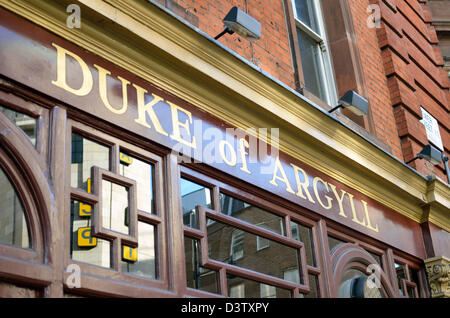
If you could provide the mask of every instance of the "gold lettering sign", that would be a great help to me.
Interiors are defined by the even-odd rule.
[[[134,87],[136,95],[137,118],[134,118],[134,122],[148,129],[153,129],[158,133],[193,149],[197,149],[197,140],[190,130],[193,123],[193,117],[191,112],[153,93],[149,93],[146,89],[119,76],[116,76],[122,87],[122,105],[112,106],[109,101],[107,79],[111,76],[111,72],[101,66],[94,64],[93,71],[97,70],[98,82],[98,93],[103,106],[110,112],[118,116],[124,115],[129,109],[128,90],[130,86]],[[375,232],[379,232],[378,224],[373,224],[367,202],[363,200],[356,200],[354,195],[317,176],[311,179],[305,170],[292,163],[282,162],[277,155],[273,167],[272,179],[268,181],[273,187],[279,187],[282,182],[286,193],[302,199],[308,202],[318,209],[326,212],[335,211],[338,217]],[[79,96],[88,95],[93,89],[93,75],[90,68],[83,59],[74,53],[58,45],[53,43],[57,53],[57,69],[56,80],[50,83],[72,94]],[[229,141],[223,140],[218,141],[218,152],[223,162],[228,165],[248,174],[252,174],[247,163],[247,157],[250,146],[248,141],[244,138],[238,138],[237,149]],[[81,72],[82,83],[79,88],[68,86],[66,64],[69,57],[79,65]],[[171,120],[159,117],[154,107],[163,107],[164,105],[170,110]],[[170,122],[172,127],[170,134],[163,127],[160,119],[165,119],[164,123]],[[128,260],[134,259],[135,249],[125,249]],[[78,240],[84,244],[95,244],[92,240],[86,243],[87,235],[87,230],[85,234]],[[83,213],[89,213],[87,206],[83,206]],[[88,179],[88,192],[91,191],[90,179]],[[295,182],[296,192],[293,188],[291,182]],[[241,161],[241,166],[238,165],[238,157]],[[125,163],[125,159],[121,157],[121,162]],[[180,115],[187,119],[181,119]],[[150,101],[146,102],[150,96]]]

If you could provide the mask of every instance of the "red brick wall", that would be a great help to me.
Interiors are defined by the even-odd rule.
[[[377,31],[379,43],[384,64],[385,74],[388,80],[390,93],[404,161],[407,161],[415,157],[428,142],[424,126],[418,121],[422,119],[421,106],[439,121],[440,132],[447,154],[450,149],[449,131],[450,127],[449,104],[449,85],[447,76],[443,68],[443,59],[437,44],[437,38],[434,28],[430,25],[431,21],[429,10],[425,5],[425,1],[413,0],[374,0],[370,2],[380,5],[382,16],[382,26]],[[443,164],[435,167],[423,160],[418,160],[410,165],[425,175],[436,174],[445,180],[444,168]]]
[[[353,22],[357,40],[363,70],[363,74],[367,88],[368,99],[370,103],[371,113],[375,135],[386,143],[391,147],[393,155],[400,159],[403,157],[394,114],[392,107],[391,97],[389,93],[389,87],[390,83],[386,77],[383,58],[378,44],[377,31],[375,28],[368,28],[367,21],[370,14],[366,12],[369,5],[369,0],[360,0],[356,1],[348,1],[353,18]]]
[[[283,82],[289,86],[295,88],[293,64],[291,59],[286,22],[284,11],[283,0],[273,0],[267,5],[269,1],[265,0],[191,0],[169,0],[171,2],[175,2],[186,10],[198,16],[198,28],[209,35],[214,37],[224,30],[222,20],[233,6],[237,6],[242,10],[258,20],[261,24],[261,38],[253,43],[246,40],[236,34],[222,36],[218,41],[222,43],[235,52],[262,69],[264,71]],[[168,0],[161,0],[163,2]]]
[[[411,159],[428,143],[424,126],[418,121],[422,119],[421,106],[439,121],[440,131],[447,154],[450,149],[449,82],[443,67],[443,58],[437,44],[436,34],[431,24],[430,13],[423,0],[347,0],[352,16],[367,91],[373,123],[372,133],[391,147],[393,155],[404,161]],[[272,76],[295,89],[295,80],[283,0],[156,0],[195,25],[204,32],[214,37],[223,30],[222,20],[232,6],[237,6],[258,20],[262,26],[261,39],[251,43],[236,34],[223,36],[219,41]],[[434,167],[422,159],[410,164],[424,175],[436,174],[445,180],[444,165]],[[375,4],[379,6],[382,16],[381,28],[369,28],[367,22],[369,15],[367,11],[369,4]]]

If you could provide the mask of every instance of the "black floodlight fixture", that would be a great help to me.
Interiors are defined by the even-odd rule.
[[[255,19],[237,7],[236,6],[231,9],[223,20],[225,28],[222,32],[215,37],[216,40],[226,33],[231,34],[235,32],[250,41],[256,40],[260,38],[261,32],[261,24]]]
[[[442,154],[440,150],[430,145],[426,145],[423,149],[415,158],[405,163],[408,164],[418,159],[424,159],[430,162],[434,165],[439,165],[442,161]]]
[[[354,91],[350,90],[345,93],[339,101],[339,105],[330,110],[329,113],[333,112],[339,108],[344,108],[348,109],[357,115],[362,116],[367,114],[368,110],[368,101]]]
[[[446,156],[444,152],[442,152],[442,159],[444,163],[446,173],[447,177],[447,181],[449,185],[450,183],[450,172],[448,163],[449,159],[450,158]]]

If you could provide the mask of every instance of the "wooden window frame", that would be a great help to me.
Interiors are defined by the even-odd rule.
[[[416,297],[420,297],[425,298],[429,297],[429,292],[427,289],[427,282],[423,266],[421,261],[406,255],[400,251],[394,250],[386,245],[369,238],[361,234],[345,228],[342,226],[330,221],[324,226],[326,235],[323,237],[328,252],[328,234],[346,242],[359,246],[366,251],[379,255],[382,261],[382,270],[389,278],[390,283],[393,290],[393,294],[391,297],[407,298],[407,286],[414,288]],[[399,294],[399,288],[394,264],[395,262],[404,265],[407,279],[403,279],[401,287],[404,293],[404,297]],[[419,286],[413,282],[409,276],[409,267],[410,267],[418,271]],[[323,256],[329,268],[331,268],[330,256],[330,251],[328,254]],[[330,270],[330,275],[332,275]]]
[[[199,241],[200,255],[200,266],[218,272],[219,295],[190,288],[186,288],[186,295],[190,296],[211,297],[228,297],[226,274],[229,274],[291,291],[292,297],[297,298],[302,294],[310,293],[308,274],[316,275],[319,285],[320,296],[325,286],[320,256],[318,252],[319,238],[316,222],[298,214],[296,210],[292,210],[266,200],[261,195],[254,195],[249,191],[240,187],[236,187],[221,176],[210,176],[207,171],[198,171],[191,166],[180,165],[178,176],[200,184],[211,189],[212,195],[212,208],[197,207],[199,230],[184,226],[184,235]],[[299,274],[303,282],[298,284],[247,269],[208,258],[208,242],[206,220],[207,218],[268,239],[298,249]],[[284,220],[284,234],[279,234],[233,217],[221,213],[220,193],[226,194],[275,214]],[[291,220],[312,229],[313,251],[316,262],[316,267],[306,264],[306,256],[304,244],[292,238],[290,224]]]
[[[399,293],[397,297],[405,298],[409,298],[408,287],[410,287],[414,289],[415,298],[429,297],[429,292],[426,287],[427,285],[427,280],[425,270],[419,263],[414,261],[405,255],[406,256],[400,256],[399,253],[392,253],[391,257],[392,259],[391,270],[393,274],[394,282],[393,287],[395,286],[397,292],[401,288],[404,294],[402,297]],[[404,266],[406,279],[402,279],[401,286],[398,285],[398,280],[396,274],[395,267],[395,263],[400,264]],[[414,282],[410,276],[410,269],[416,270],[418,275],[419,286]]]
[[[47,169],[46,168],[49,150],[48,148],[50,111],[46,108],[32,101],[23,99],[20,95],[16,95],[2,89],[1,80],[0,82],[0,104],[12,110],[20,112],[36,119],[36,144],[33,146],[30,140],[27,138],[31,146],[39,153],[38,161],[43,171]],[[17,126],[13,125],[19,130],[20,130]]]
[[[168,248],[166,227],[167,219],[163,186],[163,171],[164,161],[162,157],[149,151],[74,120],[69,118],[67,125],[66,146],[67,165],[66,170],[66,191],[64,221],[65,228],[64,251],[64,268],[73,263],[81,267],[82,277],[81,288],[70,288],[67,283],[69,273],[65,273],[64,286],[65,292],[73,294],[90,295],[94,294],[107,295],[111,293],[128,296],[131,286],[124,288],[124,283],[139,285],[139,297],[170,297],[169,284],[168,257],[170,252]],[[124,152],[133,157],[153,165],[154,206],[156,215],[137,209],[137,221],[141,221],[154,226],[155,240],[155,279],[147,278],[130,273],[122,272],[121,267],[122,262],[121,253],[122,246],[120,238],[116,238],[111,241],[111,269],[75,260],[70,258],[70,200],[75,200],[94,205],[99,202],[99,197],[94,194],[72,187],[70,182],[71,170],[71,147],[72,131],[88,139],[109,147],[110,153],[109,171],[103,173],[109,175],[105,178],[114,182],[127,179],[120,175],[120,152]],[[124,245],[130,245],[127,240]]]
[[[46,208],[42,208],[48,204],[45,197],[41,197],[41,187],[45,187],[40,178],[33,179],[36,175],[33,169],[37,168],[43,171],[48,171],[47,161],[48,157],[49,115],[48,105],[40,103],[32,97],[22,93],[23,89],[17,88],[12,84],[0,79],[0,104],[5,107],[25,114],[36,119],[36,145],[32,144],[28,137],[4,114],[0,113],[0,120],[2,128],[13,132],[0,138],[0,166],[11,183],[22,204],[29,233],[30,247],[24,248],[8,244],[0,244],[0,280],[18,286],[31,289],[37,292],[38,297],[44,297],[44,291],[52,282],[53,272],[48,263],[48,258],[51,253],[47,248],[52,235],[47,227],[49,222]],[[20,165],[20,160],[25,160],[25,166]],[[32,161],[32,166],[27,165]]]

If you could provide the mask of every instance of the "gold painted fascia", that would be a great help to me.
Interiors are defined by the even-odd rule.
[[[89,19],[82,13],[82,29],[68,29],[65,24],[67,14],[59,2],[12,0],[0,0],[1,5],[91,52],[98,55],[233,125],[244,129],[252,127],[280,127],[280,150],[387,206],[417,222],[423,221],[423,206],[428,203],[427,181],[419,175],[311,105],[308,101],[291,92],[246,64],[213,42],[146,1],[88,0],[77,1],[95,12],[98,17],[107,18],[106,22],[113,22],[123,29],[115,28],[113,33]],[[450,221],[448,217],[443,223],[446,230],[450,229]],[[193,81],[197,74],[205,80]],[[437,203],[444,197],[438,196]]]
[[[424,208],[424,214],[421,221],[424,222],[428,221],[444,229],[449,233],[448,226],[448,220],[450,216],[450,186],[442,182],[441,180],[435,178],[429,182],[427,193],[427,198],[428,204]]]

